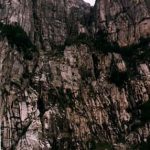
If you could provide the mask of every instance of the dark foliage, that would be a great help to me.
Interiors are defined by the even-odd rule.
[[[64,54],[65,44],[61,45],[57,45],[53,43],[51,43],[52,50],[53,50],[51,54],[52,56],[59,57],[63,57]]]
[[[140,149],[141,150],[149,150],[150,148],[150,138],[148,138],[147,142],[142,142],[139,147]]]
[[[142,59],[150,59],[150,37],[141,37],[137,43],[123,47],[120,47],[117,42],[111,42],[108,37],[110,36],[106,30],[99,30],[93,37],[88,35],[85,33],[83,33],[77,36],[73,36],[67,39],[65,43],[65,45],[69,45],[68,46],[75,44],[84,44],[88,45],[91,49],[94,49],[98,51],[96,52],[101,52],[105,53],[112,52],[120,53],[123,57],[127,58]]]
[[[33,54],[36,50],[36,47],[34,46],[24,30],[17,24],[16,25],[6,24],[0,23],[1,38],[5,38],[6,37],[8,41],[12,48],[16,47],[19,52],[23,54],[25,60],[26,59],[31,60],[33,58]]]
[[[94,41],[94,45],[97,50],[107,53],[108,52],[116,51],[114,50],[119,48],[117,44],[113,43],[110,42],[108,38],[108,34],[106,30],[99,30],[96,34],[94,38],[95,40]]]
[[[142,104],[140,108],[141,110],[141,120],[144,122],[150,121],[150,100],[146,102],[147,103]]]
[[[120,47],[118,50],[118,52],[122,54],[122,56],[129,58],[131,58],[138,59],[136,58],[143,60],[141,59],[145,60],[143,59],[149,59],[150,57],[150,37],[141,37],[137,43],[135,44],[130,45],[125,47]]]
[[[74,36],[67,39],[66,38],[65,45],[68,46],[75,44],[79,45],[80,44],[85,44],[89,46],[89,47],[93,47],[94,45],[94,39],[90,36],[86,35],[88,34],[83,33],[77,36]]]
[[[91,49],[94,49],[98,51],[96,52],[103,52],[105,53],[110,52],[117,51],[119,48],[118,44],[114,42],[114,43],[109,42],[108,37],[108,33],[104,30],[99,30],[94,36],[90,36],[85,33],[82,33],[76,36],[72,36],[67,39],[66,38],[65,45],[69,46],[75,44],[79,45],[80,44],[84,44],[88,45]]]
[[[145,125],[145,123],[149,122],[150,120],[150,100],[141,105],[139,106],[141,107],[137,108],[141,110],[140,119],[139,117],[140,121],[140,122],[135,123],[132,127],[133,132],[134,131],[139,128]]]
[[[149,136],[147,142],[142,141],[140,144],[135,145],[131,145],[131,149],[134,150],[138,150],[136,149],[141,150],[149,150],[150,148],[150,138]]]
[[[117,44],[115,43],[113,43],[109,42],[108,38],[108,34],[105,30],[103,31],[101,30],[97,32],[94,36],[90,36],[85,33],[82,33],[76,36],[69,37],[65,42],[65,45],[69,46],[75,44],[79,45],[80,44],[84,44],[88,45],[92,50],[94,48],[95,49],[99,52],[106,52],[113,51],[117,46],[117,50],[119,48]]]
[[[129,78],[129,74],[126,70],[126,72],[120,72],[115,69],[111,72],[111,74],[110,78],[111,82],[115,83],[116,85],[120,87],[121,86],[125,84]]]
[[[112,150],[113,148],[112,144],[105,142],[96,142],[93,140],[87,142],[87,146],[89,150]]]

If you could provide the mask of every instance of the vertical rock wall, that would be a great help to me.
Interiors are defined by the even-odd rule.
[[[148,1],[138,1],[134,2],[129,0],[127,2],[119,1],[97,1],[95,6],[96,14],[94,17],[89,5],[80,0],[76,1],[67,0],[67,1],[38,0],[34,1],[30,0],[22,1],[13,0],[5,1],[0,0],[0,18],[1,22],[0,27],[1,34],[0,43],[0,118],[2,129],[2,148],[8,150],[12,149],[21,150],[56,149],[60,150],[64,149],[68,150],[95,149],[99,149],[103,147],[120,149],[121,148],[131,148],[137,144],[136,150],[140,148],[139,144],[146,143],[149,139],[150,134],[149,113],[150,79],[149,41],[144,43],[142,46],[139,44],[129,47],[129,54],[123,51],[124,49],[120,48],[118,53],[112,50],[102,51],[93,46],[88,43],[84,44],[80,41],[76,43],[72,43],[68,46],[60,47],[61,51],[58,51],[58,46],[62,45],[68,37],[76,36],[80,33],[85,33],[92,37],[94,29],[94,24],[96,24],[98,29],[107,29],[110,34],[111,41],[116,40],[116,35],[120,45],[126,45],[130,44],[135,40],[147,34],[149,30],[149,22]],[[129,18],[130,14],[135,19],[136,30]],[[139,10],[137,16],[133,11]],[[133,29],[137,31],[132,34]],[[97,16],[97,20],[92,19]],[[118,21],[113,21],[114,17]],[[140,32],[138,28],[143,28]],[[110,30],[109,25],[114,31]],[[88,23],[87,19],[92,22]],[[128,41],[125,37],[128,36]],[[135,39],[131,36],[137,37]]]

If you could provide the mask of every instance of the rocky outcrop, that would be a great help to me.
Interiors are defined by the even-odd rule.
[[[18,1],[19,0],[13,0],[9,1],[1,1],[0,15],[0,19],[2,22],[14,24],[15,23],[19,24],[28,34],[31,38],[32,40],[39,48],[47,50],[54,49],[54,46],[62,44],[69,35],[74,34],[76,35],[81,32],[88,32],[85,30],[87,30],[85,25],[86,17],[90,12],[90,5],[86,3],[81,0],[76,1],[68,0],[59,0],[55,1],[51,0],[44,0],[46,1],[40,0],[36,1],[32,0],[25,0],[27,1],[22,0]]]
[[[0,16],[1,20],[0,28],[1,32],[0,47],[0,103],[1,105],[0,116],[2,136],[2,149],[22,149],[26,150],[55,149],[79,150],[84,149],[134,149],[139,149],[149,141],[150,131],[150,126],[149,122],[150,118],[147,114],[149,113],[150,81],[149,46],[150,46],[148,38],[144,38],[138,43],[124,48],[117,46],[116,52],[110,43],[109,49],[102,50],[102,44],[107,41],[101,38],[97,40],[98,48],[93,41],[95,37],[93,33],[96,32],[94,25],[100,22],[100,30],[104,28],[109,31],[105,21],[109,24],[112,20],[108,18],[104,18],[97,12],[98,19],[95,24],[92,16],[93,11],[89,5],[80,0],[76,1],[66,0],[68,1],[54,1],[50,0],[40,1],[21,1],[14,0],[6,2],[2,1]],[[113,16],[111,8],[120,13],[122,3],[119,7],[112,5],[107,5],[107,13],[97,6],[103,7],[107,1],[98,1],[95,6],[105,17],[109,14]],[[85,33],[90,37],[83,36],[84,40],[76,38],[72,43],[67,44],[64,39],[75,37],[81,33]],[[139,4],[140,13],[145,12],[143,15],[147,14],[148,0]],[[121,32],[117,35],[121,37],[119,42],[122,46],[126,38]],[[148,31],[138,32],[137,39]],[[132,39],[132,33],[125,27],[126,32]],[[114,40],[115,35],[110,35],[111,39]],[[132,6],[129,0],[126,5]],[[118,21],[118,27],[123,27]],[[122,2],[115,1],[116,5]],[[143,18],[143,16],[139,14],[139,17]],[[98,6],[99,2],[103,3]],[[119,13],[119,18],[122,18]],[[146,25],[147,29],[150,26]]]
[[[6,78],[2,91],[5,113],[3,114],[2,127],[3,146],[8,149],[13,146],[14,148],[21,149],[41,149],[42,147],[46,149],[61,149],[62,146],[67,149],[89,149],[94,138],[96,142],[124,143],[125,144],[129,143],[134,145],[139,143],[149,136],[149,123],[142,124],[140,106],[149,100],[149,85],[150,87],[149,75],[150,75],[148,62],[136,64],[136,67],[138,71],[136,75],[125,77],[130,74],[126,74],[133,69],[127,66],[130,63],[123,59],[121,55],[116,53],[100,54],[93,52],[85,45],[78,46],[74,45],[66,48],[64,52],[64,58],[52,57],[47,58],[41,54],[37,65],[31,61],[26,62],[16,54],[10,53],[13,59],[12,61],[8,61],[9,57],[5,55],[3,55],[9,67],[12,63],[11,71],[5,68],[2,76]],[[7,54],[7,52],[5,47],[3,54]],[[142,127],[134,128],[138,125]],[[96,69],[99,74],[98,76],[96,73]]]
[[[148,36],[150,33],[150,19],[149,4],[148,0],[130,0],[126,1],[122,0],[115,0],[117,1],[111,0],[97,0],[96,3],[96,8],[97,24],[97,28],[103,29],[107,30],[110,35],[111,40],[119,42],[120,45],[125,46],[133,43],[138,41],[140,37]]]

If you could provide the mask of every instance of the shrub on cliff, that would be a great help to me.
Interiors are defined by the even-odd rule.
[[[115,83],[116,85],[120,87],[121,86],[123,86],[128,80],[130,75],[129,72],[125,71],[127,72],[120,72],[115,69],[111,72],[110,78],[111,82]]]
[[[82,33],[76,36],[73,36],[66,39],[65,44],[65,45],[69,46],[75,44],[79,45],[80,44],[85,44],[92,48],[94,45],[94,40],[90,35],[89,37],[86,33]]]
[[[141,120],[144,122],[150,121],[150,114],[149,116],[150,112],[150,100],[141,105],[140,110],[141,108]]]
[[[36,50],[35,46],[34,46],[24,30],[17,24],[13,25],[9,24],[5,24],[1,23],[0,24],[1,37],[4,38],[6,37],[8,41],[8,42],[13,49],[15,45],[17,49],[17,50],[22,53],[23,53],[24,58],[30,60],[33,58],[33,52],[37,51]]]

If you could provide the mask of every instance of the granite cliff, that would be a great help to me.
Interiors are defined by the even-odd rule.
[[[81,0],[0,0],[0,102],[1,106],[0,113],[1,135],[1,146],[3,150],[68,150],[75,150],[132,149],[141,149],[148,150],[150,147],[150,115],[150,39],[149,35],[150,31],[150,5],[148,0],[108,0],[97,0],[95,6],[93,7]]]

